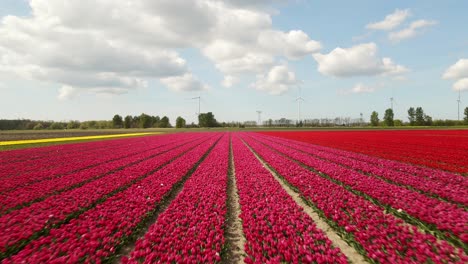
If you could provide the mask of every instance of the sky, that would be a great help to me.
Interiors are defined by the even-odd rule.
[[[358,0],[354,1],[210,0],[131,0],[125,1],[103,0],[64,1],[59,0],[1,0],[0,8],[0,119],[18,118],[61,121],[76,120],[109,120],[115,115],[138,115],[142,113],[169,117],[172,122],[180,115],[190,123],[196,121],[199,101],[193,97],[201,97],[201,112],[212,112],[218,121],[239,121],[258,120],[257,111],[262,111],[261,120],[285,118],[297,119],[299,115],[297,97],[301,95],[301,119],[345,117],[359,118],[361,112],[367,121],[372,111],[376,110],[381,118],[394,97],[395,118],[407,121],[407,108],[420,106],[435,119],[457,119],[457,99],[460,90],[462,110],[468,106],[468,31],[465,26],[468,1],[388,1]]]

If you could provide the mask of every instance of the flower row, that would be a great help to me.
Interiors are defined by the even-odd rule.
[[[314,169],[327,175],[333,179],[342,183],[376,200],[383,205],[387,205],[397,210],[401,210],[405,213],[426,223],[425,227],[442,234],[442,232],[448,232],[453,234],[464,243],[468,243],[468,212],[463,209],[451,204],[424,195],[389,183],[380,179],[368,176],[330,162],[322,160],[276,143],[270,141],[262,140],[273,148],[286,155]],[[255,135],[255,139],[263,140],[260,136]]]
[[[14,263],[23,262],[30,263],[71,262],[100,263],[103,259],[113,256],[116,250],[142,223],[149,216],[156,206],[171,189],[173,185],[180,181],[187,172],[193,167],[215,142],[219,136],[215,136],[191,150],[185,150],[185,154],[161,169],[123,191],[118,193],[92,209],[85,212],[76,218],[56,229],[52,229],[49,235],[33,241],[17,254],[6,260],[5,263]],[[121,182],[126,177],[120,177]]]
[[[292,148],[305,152],[319,158],[351,168],[354,170],[381,177],[386,179],[399,185],[406,186],[419,190],[430,195],[436,195],[442,198],[458,203],[468,205],[468,181],[465,177],[458,175],[452,175],[456,178],[462,178],[464,185],[459,183],[453,183],[445,181],[434,180],[408,173],[389,169],[392,164],[386,164],[386,161],[381,161],[379,165],[363,160],[353,159],[352,153],[341,151],[341,153],[335,153],[327,151],[323,151],[318,147],[311,145],[305,146],[300,144],[296,144],[292,141],[283,142]],[[277,143],[282,143],[280,139]]]
[[[145,160],[188,143],[188,138],[176,138],[172,140],[168,140],[168,144],[159,142],[155,142],[151,149],[140,150],[140,152],[123,158],[108,162],[73,173],[56,178],[51,178],[1,194],[6,197],[0,201],[0,215],[6,212],[12,208],[30,203],[36,200],[42,200],[51,195],[78,187],[86,183],[107,175],[131,165]],[[87,162],[82,165],[87,167]],[[89,162],[92,163],[91,159]]]
[[[226,211],[226,196],[229,153],[229,136],[225,135],[186,182],[182,190],[166,210],[161,214],[142,239],[138,240],[134,250],[130,255],[130,259],[123,258],[122,263],[153,263],[157,262],[196,263],[219,262],[221,252],[224,242],[224,232],[223,228]]]
[[[90,207],[97,203],[100,199],[104,199],[109,196],[120,191],[127,186],[146,177],[150,173],[159,168],[165,165],[176,157],[183,155],[189,150],[200,144],[199,142],[194,142],[183,146],[173,150],[132,165],[101,178],[90,182],[78,188],[62,193],[58,195],[54,195],[41,202],[35,203],[28,207],[14,211],[6,215],[0,216],[0,225],[3,230],[0,234],[0,251],[4,251],[9,247],[13,247],[19,242],[26,239],[45,228],[49,228],[58,223],[62,222],[70,216]]]
[[[421,263],[429,262],[440,263],[465,263],[468,259],[461,249],[454,248],[445,241],[439,241],[434,236],[421,233],[417,228],[404,224],[402,220],[384,212],[383,208],[377,206],[360,196],[353,194],[345,188],[325,178],[302,167],[288,158],[279,154],[270,148],[260,143],[249,136],[244,135],[243,137],[263,159],[302,194],[330,224],[336,230],[351,244],[355,245],[358,250],[374,261],[382,263],[406,263],[410,262]]]
[[[322,231],[318,230],[312,220],[294,201],[274,178],[270,172],[261,164],[239,138],[233,137],[233,145],[235,172],[240,202],[243,229],[246,239],[245,250],[247,255],[244,261],[248,263],[283,262],[296,263],[300,262],[305,263],[347,263],[346,258],[338,248],[332,248],[331,242]]]

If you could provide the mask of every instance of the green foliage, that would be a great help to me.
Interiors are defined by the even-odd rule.
[[[68,129],[78,129],[80,126],[80,122],[78,121],[69,121],[66,127]]]
[[[50,129],[57,130],[64,129],[64,125],[63,124],[58,122],[55,122],[51,124]]]
[[[166,116],[165,116],[161,118],[159,127],[162,128],[168,128],[172,127],[170,123],[169,118]]]
[[[402,120],[396,119],[394,121],[394,126],[403,126],[404,125]]]
[[[176,123],[176,128],[184,128],[186,125],[186,120],[183,118],[179,116],[178,118],[177,116]]]
[[[124,122],[123,124],[124,128],[129,129],[127,128],[131,128],[132,124],[132,116],[128,115],[124,118]]]
[[[213,112],[209,112],[207,113],[203,113],[199,114],[198,118],[200,127],[215,127],[219,126],[218,122],[217,122],[212,113]]]
[[[373,111],[371,115],[370,120],[372,126],[378,126],[379,122],[380,121],[378,117],[378,113],[375,111]]]
[[[38,123],[32,128],[35,130],[39,130],[44,129],[44,125],[43,127],[42,123]]]
[[[389,109],[386,109],[384,116],[384,122],[386,126],[394,126],[394,114],[392,109],[391,108],[387,108]]]
[[[139,117],[138,119],[139,127],[142,128],[148,128],[152,127],[152,117],[146,114],[142,113]]]
[[[467,124],[468,124],[468,108],[467,106],[464,110],[464,123]]]
[[[425,123],[424,115],[424,111],[423,111],[422,107],[418,107],[416,108],[415,117],[415,125],[420,126],[424,125]]]
[[[414,108],[412,107],[411,106],[408,110],[408,118],[411,126],[415,125],[416,119],[416,112]]]
[[[112,120],[113,126],[113,128],[122,128],[123,126],[123,119],[120,115],[116,114],[116,116],[115,114]]]

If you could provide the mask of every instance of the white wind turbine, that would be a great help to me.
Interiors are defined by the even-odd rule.
[[[262,111],[258,110],[256,111],[258,115],[258,121],[257,126],[261,126],[261,117]]]
[[[299,124],[301,120],[301,102],[304,102],[305,101],[303,97],[301,95],[301,89],[300,85],[296,86],[298,87],[298,97],[294,100],[297,102],[298,106],[298,118],[297,123]]]

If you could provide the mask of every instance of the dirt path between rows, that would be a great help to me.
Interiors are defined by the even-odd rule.
[[[227,247],[227,251],[223,261],[225,263],[244,263],[244,259],[246,255],[244,247],[245,243],[245,239],[243,231],[242,222],[239,216],[241,212],[237,187],[237,184],[235,176],[235,166],[233,157],[232,142],[230,139],[229,167],[227,189],[227,212],[226,216],[225,239],[225,244]]]
[[[326,235],[332,242],[333,246],[339,248],[344,255],[353,263],[368,263],[363,256],[358,253],[353,247],[349,245],[343,240],[340,237],[326,222],[322,220],[318,214],[309,206],[303,201],[299,193],[296,192],[288,186],[280,176],[270,169],[269,165],[260,157],[258,155],[249,145],[244,142],[244,143],[261,163],[273,176],[280,184],[282,187],[293,199],[315,223],[318,229],[322,230]]]

